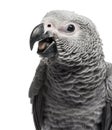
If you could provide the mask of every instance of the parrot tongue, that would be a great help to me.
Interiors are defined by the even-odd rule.
[[[48,47],[49,49],[50,44],[54,41],[53,38],[47,38],[39,42],[38,49],[39,54],[40,53],[44,52]]]
[[[43,41],[39,42],[38,50],[39,52],[43,52],[47,47],[48,45],[49,47],[49,43],[45,42],[41,42]]]
[[[44,39],[40,41],[39,41],[38,45],[38,49],[37,52],[40,56],[49,58],[54,57],[57,53],[57,48],[56,43],[53,37],[49,37]]]

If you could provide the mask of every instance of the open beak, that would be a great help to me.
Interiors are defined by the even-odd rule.
[[[49,57],[47,58],[52,57],[54,57],[56,55],[57,51],[56,43],[54,38],[52,34],[50,33],[52,32],[48,32],[44,33],[45,32],[44,29],[44,24],[42,24],[44,23],[40,24],[34,28],[31,34],[30,39],[30,49],[32,50],[35,43],[36,42],[38,41],[39,46],[38,44],[38,46],[37,53],[42,56],[45,57]]]

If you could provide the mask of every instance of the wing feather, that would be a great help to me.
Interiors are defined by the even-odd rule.
[[[112,130],[112,64],[111,63],[107,63],[107,71],[106,86],[106,105],[103,111],[102,120],[102,130]]]
[[[36,129],[37,130],[41,130],[41,128],[43,121],[43,112],[44,100],[43,93],[44,87],[44,83],[46,76],[46,64],[42,62],[41,62],[38,67],[36,71],[35,75],[29,90],[29,97],[31,98],[32,108],[34,122]]]

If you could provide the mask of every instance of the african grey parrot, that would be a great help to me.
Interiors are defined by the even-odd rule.
[[[37,130],[112,130],[112,64],[105,61],[104,58],[104,54],[102,50],[102,42],[97,31],[95,26],[90,19],[87,18],[69,11],[60,11],[56,10],[47,13],[40,24],[34,28],[31,34],[30,39],[30,47],[32,51],[35,42],[38,41],[38,49],[37,53],[41,56],[41,60],[39,65],[37,69],[29,91],[29,97],[31,98],[32,108],[35,126]]]

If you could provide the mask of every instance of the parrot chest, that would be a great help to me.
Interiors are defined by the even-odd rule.
[[[88,87],[88,84],[86,84],[77,79],[75,74],[74,76],[73,73],[68,73],[66,72],[61,75],[58,71],[58,73],[52,73],[50,70],[47,74],[47,78],[45,82],[45,85],[46,89],[44,94],[45,98],[44,120],[45,126],[44,124],[45,129],[51,130],[55,130],[55,128],[58,130],[79,130],[77,129],[84,130],[97,130],[98,128],[98,126],[97,126],[100,122],[101,118],[102,110],[105,103],[104,98],[104,91],[105,86],[101,85],[95,91],[94,89],[90,91],[86,89],[84,89]]]

